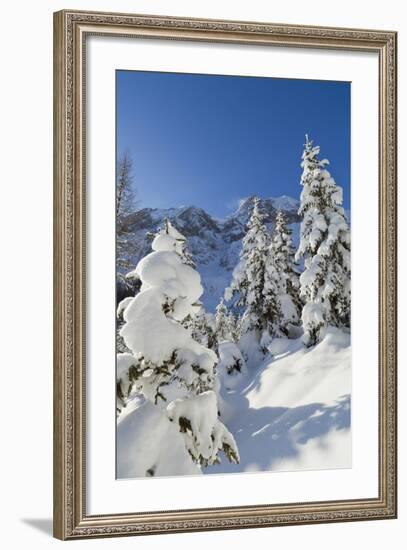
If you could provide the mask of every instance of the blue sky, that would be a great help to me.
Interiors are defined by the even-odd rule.
[[[117,147],[119,156],[127,148],[133,160],[134,181],[141,207],[165,208],[192,205],[201,207],[214,216],[223,218],[236,209],[240,199],[255,194],[261,197],[287,195],[298,198],[300,194],[301,157],[305,133],[309,134],[316,144],[321,145],[321,157],[329,159],[331,172],[337,183],[344,188],[344,207],[350,209],[350,83],[325,81],[127,71],[117,71]]]

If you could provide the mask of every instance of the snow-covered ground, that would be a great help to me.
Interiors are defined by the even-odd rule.
[[[257,369],[249,371],[239,384],[229,389],[224,384],[221,390],[223,404],[222,419],[235,438],[240,454],[240,462],[237,466],[223,459],[221,464],[208,467],[203,473],[214,473],[342,468],[351,467],[350,401],[351,397],[351,358],[350,335],[336,328],[329,328],[323,341],[311,348],[305,348],[301,340],[275,339],[270,350],[272,354]]]
[[[351,363],[350,335],[338,329],[330,327],[322,341],[312,348],[305,348],[300,339],[275,338],[270,347],[270,354],[258,367],[249,369],[238,377],[219,371],[221,420],[235,438],[240,456],[240,463],[235,465],[222,456],[222,462],[200,470],[192,461],[184,464],[181,434],[150,404],[137,397],[127,406],[119,419],[117,437],[119,477],[138,477],[154,466],[153,475],[189,475],[234,473],[243,472],[343,468],[351,467],[351,433],[350,429]],[[157,435],[156,430],[151,430],[151,425],[160,427],[160,437],[151,437],[152,432]]]

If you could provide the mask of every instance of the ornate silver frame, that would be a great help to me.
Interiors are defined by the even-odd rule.
[[[54,14],[54,347],[54,535],[60,539],[275,526],[282,525],[395,518],[397,502],[396,406],[397,402],[396,367],[396,100],[396,32],[385,31],[314,27],[262,23],[87,12],[64,10]],[[85,141],[83,78],[85,73],[84,54],[87,36],[94,34],[185,40],[255,44],[377,52],[379,61],[379,195],[379,407],[379,496],[372,499],[248,506],[96,516],[86,515],[85,383],[85,328],[86,324],[85,265]]]

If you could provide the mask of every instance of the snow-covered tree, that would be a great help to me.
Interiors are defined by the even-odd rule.
[[[219,357],[220,359],[218,368],[223,375],[223,380],[225,383],[226,379],[225,374],[229,375],[233,375],[242,374],[246,372],[245,362],[242,354],[237,344],[231,341],[227,341],[220,342],[219,347]],[[228,383],[230,387],[230,384],[228,379]]]
[[[218,345],[219,344],[224,341],[229,341],[237,343],[239,341],[241,334],[241,319],[239,315],[228,309],[224,301],[223,297],[218,305],[217,304],[215,315],[215,332]]]
[[[206,312],[202,305],[201,308],[193,317],[189,316],[183,321],[183,325],[190,331],[193,338],[195,340],[206,347],[216,352],[217,346],[217,341],[215,329],[215,319],[213,314]]]
[[[280,331],[280,324],[282,319],[281,306],[279,298],[280,289],[279,282],[279,274],[276,267],[273,254],[272,243],[270,243],[267,249],[265,260],[264,285],[262,293],[267,322],[266,327],[262,334],[261,344],[265,351],[275,335],[279,335]]]
[[[281,315],[278,321],[278,330],[285,335],[289,334],[290,325],[298,325],[301,317],[302,304],[299,295],[299,278],[298,267],[295,262],[295,251],[292,239],[292,232],[287,224],[286,217],[280,209],[277,213],[276,220],[269,249],[269,258],[267,266],[267,271],[273,284],[277,285],[274,289],[278,296],[279,306]]]
[[[164,228],[159,231],[159,235],[169,236],[173,241],[173,249],[177,252],[181,259],[183,263],[190,266],[194,268],[195,266],[192,256],[189,250],[187,245],[187,241],[184,235],[178,231],[167,217],[164,221]],[[171,242],[167,239],[162,242],[168,243]]]
[[[222,450],[230,460],[238,462],[238,451],[233,437],[218,418],[217,398],[215,384],[215,367],[218,359],[215,353],[194,339],[190,331],[182,323],[189,315],[192,319],[201,308],[199,299],[203,292],[199,275],[191,266],[184,263],[185,238],[168,222],[163,230],[158,233],[152,243],[153,251],[140,261],[135,270],[141,281],[140,293],[124,304],[122,312],[124,323],[120,333],[130,353],[118,355],[118,397],[120,402],[134,392],[143,396],[145,400],[159,408],[168,421],[176,425],[184,438],[186,449],[193,461],[204,466],[219,461],[219,454]]]
[[[259,199],[255,197],[252,213],[248,223],[248,229],[243,241],[239,264],[234,270],[232,283],[225,293],[225,299],[230,300],[234,298],[234,308],[243,311],[241,328],[243,333],[256,333],[258,341],[263,347],[264,338],[269,339],[274,333],[280,315],[277,297],[277,288],[271,273],[267,268],[270,239],[260,208]]]
[[[133,169],[131,156],[127,150],[118,160],[116,176],[116,262],[118,267],[124,270],[132,267],[129,260],[132,252],[132,242],[131,235],[126,227],[126,217],[133,212],[137,205],[136,192],[133,183]]]
[[[135,356],[130,353],[124,352],[117,355],[116,368],[117,368],[116,379],[117,413],[120,413],[124,407],[125,407],[134,387],[134,384],[137,379],[138,375],[139,362]]]
[[[180,431],[184,438],[186,448],[194,462],[206,466],[220,462],[219,451],[223,451],[230,462],[239,463],[239,455],[234,438],[218,417],[217,393],[213,390],[201,393],[188,399],[175,399],[167,406],[167,413],[170,420],[179,426]]]
[[[326,160],[319,160],[320,147],[314,145],[307,135],[301,163],[303,170],[301,178],[302,192],[299,213],[302,217],[300,243],[296,256],[296,260],[304,259],[304,270],[300,277],[300,294],[305,302],[302,312],[302,319],[304,330],[303,342],[309,347],[322,339],[327,324],[339,327],[350,327],[350,231],[342,204],[342,188],[336,184],[326,167],[330,163]]]
[[[238,342],[241,336],[241,319],[239,315],[234,313],[231,311],[229,311],[228,316],[228,324],[232,341],[236,343]]]
[[[230,325],[230,317],[226,306],[222,297],[220,303],[216,306],[215,321],[215,327],[217,342],[219,343],[226,340],[232,340],[233,338],[231,333],[233,328]]]
[[[120,228],[123,225],[125,217],[133,211],[136,202],[135,191],[133,187],[133,166],[131,156],[127,150],[118,160],[116,178],[116,213],[117,223]]]

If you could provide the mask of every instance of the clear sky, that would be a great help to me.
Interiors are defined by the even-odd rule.
[[[350,209],[350,83],[342,82],[227,76],[128,71],[117,71],[117,141],[118,155],[127,149],[133,158],[134,181],[141,207],[165,208],[192,205],[201,207],[214,216],[222,218],[234,211],[240,199],[255,194],[261,197],[272,197],[286,195],[298,198],[300,194],[301,156],[306,132],[321,148],[321,158],[329,158],[329,169],[338,184],[344,188],[344,207]]]

